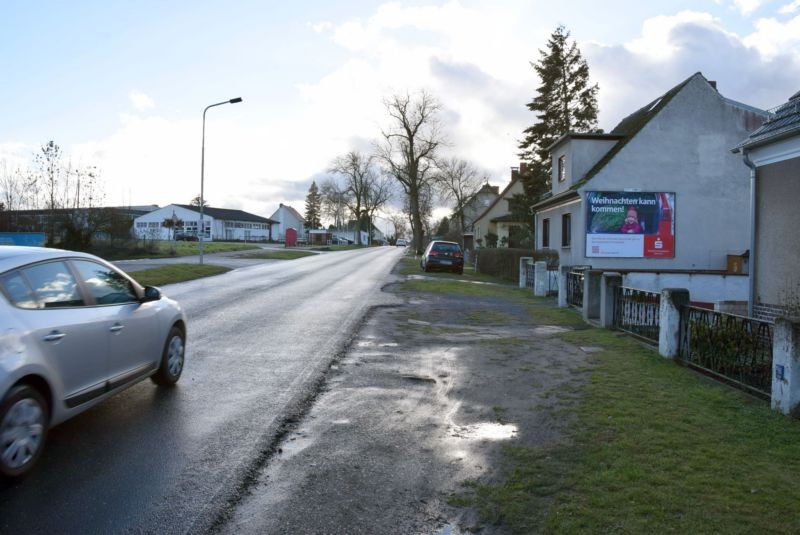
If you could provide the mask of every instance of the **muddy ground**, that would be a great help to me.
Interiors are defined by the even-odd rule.
[[[217,530],[223,533],[403,534],[508,533],[506,526],[483,523],[474,508],[453,506],[449,497],[463,493],[467,485],[502,480],[508,467],[505,445],[519,444],[545,447],[563,441],[586,374],[586,352],[557,338],[556,334],[566,329],[537,319],[530,307],[513,300],[439,293],[411,292],[403,288],[404,277],[398,275],[397,282],[384,289],[397,297],[397,305],[373,309],[344,355],[331,366],[321,391],[302,419],[295,423],[251,488]]]

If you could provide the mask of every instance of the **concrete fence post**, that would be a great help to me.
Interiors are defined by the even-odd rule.
[[[616,288],[622,286],[622,277],[621,273],[607,272],[602,274],[600,297],[600,325],[604,328],[609,328],[613,327]]]
[[[771,401],[772,409],[787,415],[800,403],[800,319],[777,317],[774,326]]]
[[[547,269],[547,261],[536,261],[534,264],[534,295],[538,297],[546,297],[549,285],[549,277]]]
[[[600,313],[601,283],[602,271],[598,270],[586,270],[584,273],[584,283],[583,306],[582,314],[585,322],[591,319],[599,319]]]
[[[527,288],[527,265],[533,261],[533,257],[520,257],[519,262],[519,288]]]
[[[661,293],[659,313],[659,321],[660,325],[659,334],[659,353],[662,357],[669,358],[675,358],[679,356],[680,338],[680,311],[683,306],[688,306],[690,302],[690,295],[688,289],[662,289]]]
[[[567,280],[572,267],[568,266],[559,266],[558,289],[558,307],[565,308],[569,306],[567,299]]]

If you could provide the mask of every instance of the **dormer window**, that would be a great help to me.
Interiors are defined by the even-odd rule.
[[[564,154],[558,158],[558,182],[564,182],[566,178],[566,158]]]

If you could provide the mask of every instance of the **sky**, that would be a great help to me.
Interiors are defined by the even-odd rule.
[[[440,101],[448,155],[468,159],[487,172],[491,183],[504,186],[518,160],[518,140],[536,117],[524,105],[533,98],[539,82],[531,66],[556,26],[564,24],[589,64],[591,79],[599,84],[599,126],[609,131],[618,121],[700,70],[726,97],[761,108],[776,107],[800,89],[800,0],[589,1],[477,0],[378,2],[363,0],[273,2],[269,0],[191,1],[50,1],[0,0],[0,162],[10,168],[27,165],[40,145],[54,139],[74,165],[96,165],[101,171],[107,205],[188,203],[200,190],[202,111],[207,105],[241,96],[243,103],[211,108],[206,119],[205,196],[211,206],[241,209],[268,217],[284,202],[302,211],[311,180],[323,180],[333,159],[351,150],[369,151],[388,120],[383,100],[392,94],[427,90]]]

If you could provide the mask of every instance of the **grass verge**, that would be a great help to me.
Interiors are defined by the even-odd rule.
[[[132,274],[139,283],[146,286],[160,286],[173,283],[182,282],[199,278],[221,274],[231,270],[225,267],[206,264],[201,265],[197,264],[170,264],[148,269],[137,271]]]
[[[629,337],[608,330],[588,328],[574,310],[556,308],[552,300],[532,298],[528,292],[507,286],[464,284],[457,275],[406,281],[403,288],[412,291],[503,298],[514,304],[522,302],[533,324],[572,325],[580,329],[557,335],[570,344],[603,348],[588,357],[588,382],[572,396],[559,395],[562,402],[553,410],[575,419],[564,442],[544,449],[520,444],[505,448],[505,465],[497,483],[469,482],[464,493],[451,497],[451,505],[476,507],[485,523],[503,523],[517,533],[800,533],[800,422],[786,418],[770,410],[768,404],[710,380],[663,358]],[[406,260],[401,268],[411,275],[413,266]],[[505,318],[486,316],[487,324]]]
[[[175,257],[199,255],[199,242],[150,241],[145,244],[143,241],[133,241],[125,243],[114,243],[98,241],[92,245],[91,253],[109,260],[122,260],[127,259]],[[255,244],[216,242],[204,242],[204,254],[249,250],[259,248]]]
[[[517,532],[586,533],[800,533],[800,424],[772,412],[767,404],[715,383],[664,359],[627,337],[606,330],[590,329],[561,334],[562,339],[580,346],[599,346],[605,350],[595,354],[591,374],[580,403],[569,444],[545,450],[520,446],[507,449],[508,476],[498,485],[475,485],[471,502],[488,522],[503,522]]]
[[[307,251],[289,250],[284,251],[266,251],[249,254],[244,254],[236,255],[236,258],[255,259],[291,260],[309,256],[315,256],[317,253]]]

